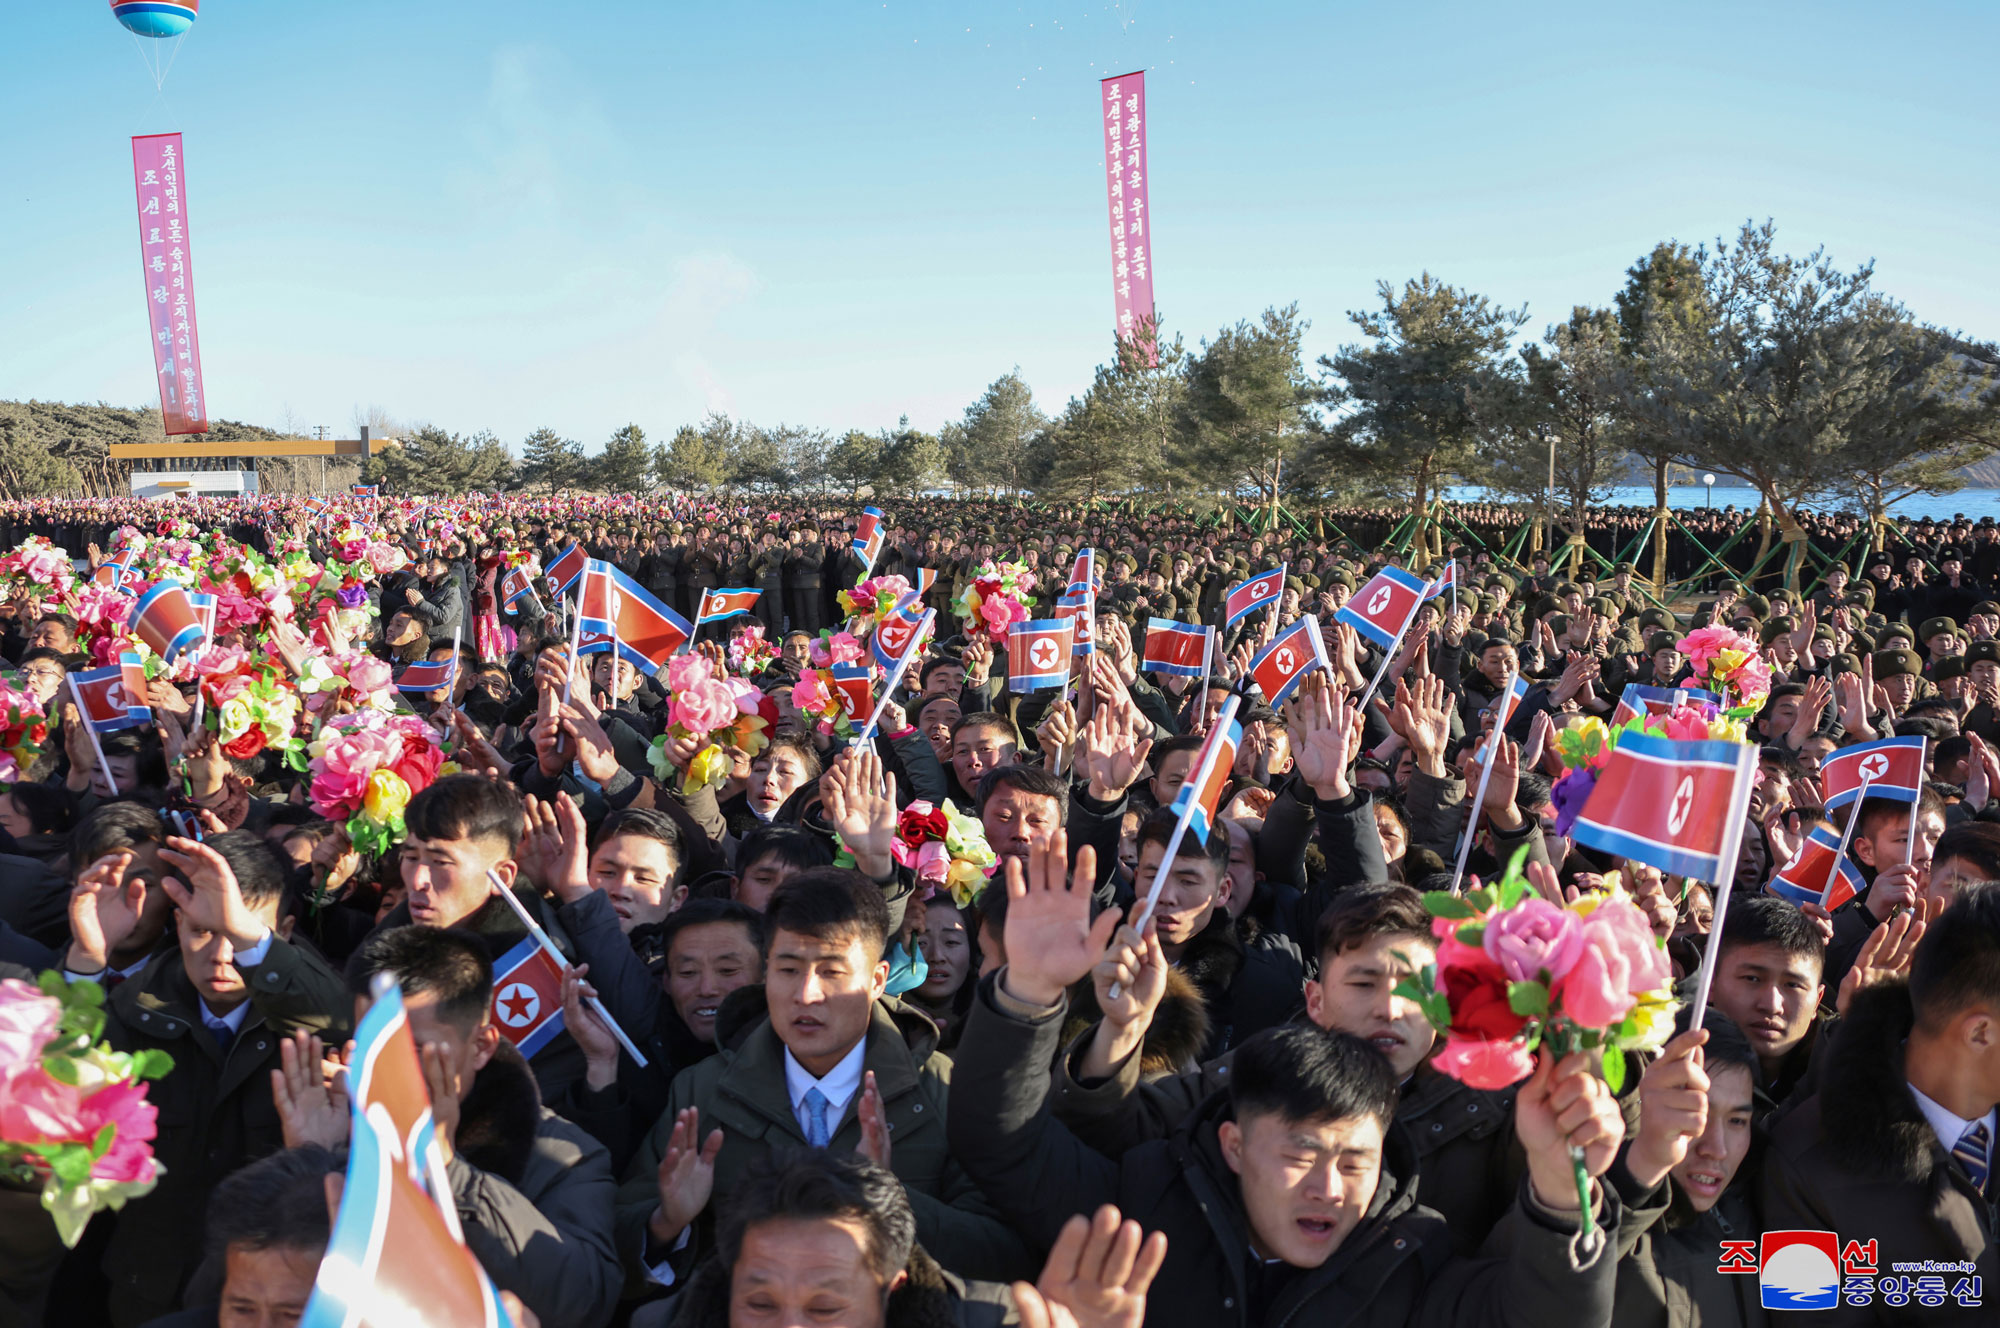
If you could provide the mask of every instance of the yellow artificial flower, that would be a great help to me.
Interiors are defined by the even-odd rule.
[[[1674,1034],[1675,1018],[1679,1005],[1670,989],[1665,988],[1641,994],[1638,1003],[1628,1016],[1637,1030],[1632,1037],[1620,1039],[1621,1046],[1628,1050],[1654,1050],[1664,1045]]]
[[[412,795],[404,779],[391,770],[377,769],[368,778],[364,800],[364,810],[376,822],[386,824],[401,816]]]
[[[711,744],[702,749],[689,764],[683,786],[684,791],[707,787],[718,787],[726,781],[733,768],[733,759],[722,747]]]

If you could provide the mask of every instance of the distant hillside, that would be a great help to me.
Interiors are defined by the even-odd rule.
[[[135,409],[104,404],[0,401],[0,491],[12,496],[56,491],[119,492],[125,488],[125,468],[108,463],[110,444],[215,441],[263,441],[287,437],[282,432],[229,420],[212,421],[209,433],[167,440],[158,407]],[[185,469],[225,469],[226,461],[190,458]]]
[[[1961,472],[1966,478],[1968,486],[1982,488],[2000,488],[2000,458],[1991,458],[1964,467]]]

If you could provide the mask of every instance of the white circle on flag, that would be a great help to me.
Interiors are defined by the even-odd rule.
[[[1367,612],[1371,615],[1379,614],[1387,608],[1392,598],[1392,588],[1385,585],[1378,589],[1370,599],[1367,606]]]
[[[1029,649],[1030,661],[1037,669],[1046,670],[1053,668],[1056,661],[1057,650],[1053,642],[1045,637],[1036,641]]]
[[[1677,786],[1670,804],[1668,818],[1668,828],[1671,834],[1680,834],[1691,814],[1694,797],[1694,782],[1691,775],[1684,775]]]
[[[845,714],[851,718],[858,715],[858,711],[855,696],[851,693],[843,690],[839,694],[840,703]]]
[[[1267,582],[1263,581],[1259,581],[1251,587],[1251,598],[1262,598],[1269,593],[1269,586]]]
[[[114,681],[109,684],[105,691],[106,704],[115,709],[125,708],[127,704],[124,690],[120,682]]]
[[[534,988],[524,982],[512,982],[502,989],[495,1001],[495,1009],[501,1021],[510,1027],[521,1028],[531,1025],[540,1011],[541,997]]]
[[[1296,657],[1293,651],[1287,646],[1278,650],[1273,657],[1275,663],[1281,672],[1287,675],[1292,673],[1296,665]]]
[[[1889,764],[1887,757],[1878,751],[1866,757],[1859,763],[1857,768],[1860,775],[1870,783],[1882,778],[1888,771]]]

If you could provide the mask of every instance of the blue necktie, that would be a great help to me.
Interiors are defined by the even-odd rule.
[[[803,1102],[809,1114],[809,1128],[807,1132],[807,1142],[811,1147],[824,1148],[828,1146],[830,1138],[827,1116],[830,1101],[816,1088],[812,1088],[804,1095]]]
[[[1987,1124],[1982,1120],[1965,1131],[1951,1149],[1952,1156],[1960,1163],[1976,1190],[1985,1194],[1989,1175],[1989,1134]]]

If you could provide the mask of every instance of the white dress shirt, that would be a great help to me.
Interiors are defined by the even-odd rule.
[[[1925,1119],[1937,1135],[1946,1151],[1951,1152],[1966,1132],[1973,1128],[1983,1120],[1987,1127],[1987,1160],[1990,1175],[1996,1136],[1996,1116],[2000,1113],[1990,1109],[1983,1117],[1967,1119],[1958,1116],[1911,1085],[1910,1090]]]
[[[815,1078],[786,1050],[784,1057],[787,1088],[795,1118],[803,1135],[810,1141],[812,1114],[804,1102],[807,1091],[817,1088],[827,1102],[826,1122],[830,1137],[837,1133],[847,1105],[861,1091],[867,1039],[865,1035],[823,1078]]]

